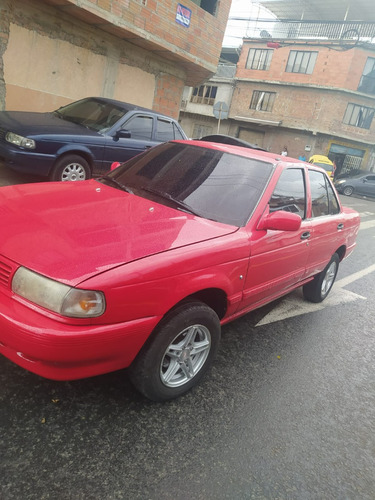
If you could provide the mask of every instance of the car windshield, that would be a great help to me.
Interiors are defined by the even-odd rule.
[[[109,175],[138,195],[142,196],[187,212],[196,214],[202,217],[231,225],[242,226],[247,222],[267,184],[273,170],[273,165],[267,162],[202,147],[193,146],[186,143],[164,143],[130,160],[113,171]],[[106,183],[106,178],[100,181]]]
[[[320,167],[324,169],[325,171],[330,172],[332,171],[333,166],[325,163],[315,162],[314,161],[314,165]]]
[[[92,98],[88,98],[70,104],[60,108],[53,113],[60,118],[83,126],[100,133],[103,133],[113,126],[129,110],[111,103]]]

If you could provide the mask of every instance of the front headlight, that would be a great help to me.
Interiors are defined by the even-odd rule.
[[[32,139],[25,137],[19,135],[12,132],[8,132],[5,136],[5,140],[10,143],[29,149],[35,149],[35,141]]]
[[[102,292],[88,290],[76,289],[38,274],[24,267],[20,267],[14,275],[12,282],[12,291],[30,301],[45,308],[64,316],[81,318],[94,317],[100,316],[105,311],[105,298]]]

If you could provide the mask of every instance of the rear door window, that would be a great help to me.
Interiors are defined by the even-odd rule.
[[[161,142],[166,142],[170,140],[174,140],[175,139],[173,123],[170,121],[165,120],[158,118],[157,120],[157,124],[156,135],[155,140]]]
[[[325,174],[321,172],[309,170],[309,174],[312,204],[312,217],[320,217],[320,216],[337,214],[340,210],[338,201],[334,192]]]

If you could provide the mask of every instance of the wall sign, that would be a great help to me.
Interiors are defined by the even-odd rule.
[[[186,27],[189,27],[191,19],[192,11],[188,8],[180,4],[177,4],[176,18],[176,22]]]

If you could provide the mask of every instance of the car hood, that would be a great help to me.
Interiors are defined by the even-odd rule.
[[[94,180],[78,182],[18,185],[0,188],[0,254],[34,271],[67,284],[74,286],[86,279],[114,267],[151,255],[215,238],[234,232],[238,228],[190,215],[143,198],[102,184]]]
[[[40,135],[93,135],[97,137],[98,133],[83,126],[60,118],[52,113],[24,112],[9,112],[5,111],[0,113],[0,128],[6,132],[9,131],[16,133],[23,136],[32,137]]]

